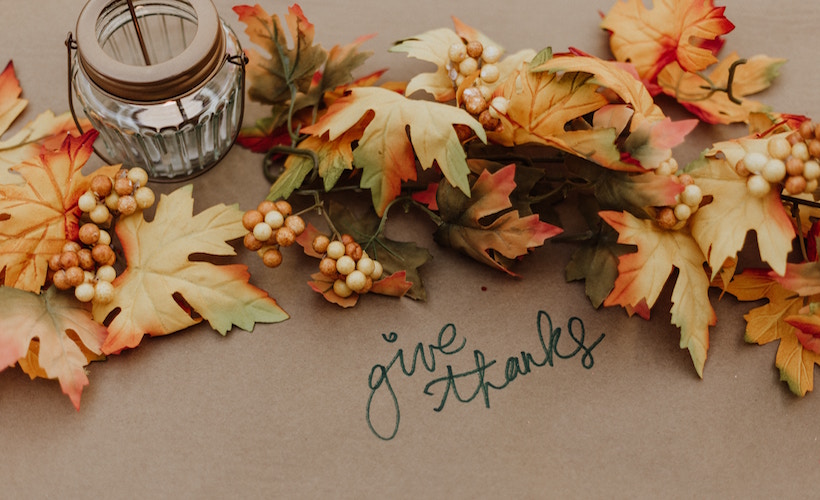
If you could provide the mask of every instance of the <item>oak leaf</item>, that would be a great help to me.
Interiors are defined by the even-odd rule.
[[[660,73],[657,80],[664,93],[674,98],[704,122],[714,124],[749,123],[751,113],[767,113],[771,109],[762,103],[749,99],[742,99],[739,103],[731,101],[727,92],[713,89],[726,89],[729,83],[730,68],[741,60],[735,52],[720,61],[707,77],[691,72],[685,72],[678,63],[674,62],[666,66]],[[778,69],[786,60],[759,55],[749,59],[745,63],[737,65],[731,87],[732,95],[736,98],[741,98],[767,89],[778,75]]]
[[[0,317],[0,371],[18,362],[22,365],[27,361],[36,363],[36,367],[28,366],[26,372],[33,376],[44,376],[58,380],[64,393],[69,396],[75,408],[79,409],[82,390],[89,383],[84,367],[93,359],[99,359],[102,344],[106,336],[106,328],[92,319],[88,308],[74,298],[72,294],[59,292],[52,286],[40,295],[8,287],[0,287],[0,299],[5,311]],[[36,346],[36,360],[30,353],[32,344]]]
[[[53,112],[47,111],[42,113],[12,136],[0,142],[0,184],[20,184],[25,183],[21,176],[9,171],[11,167],[37,156],[43,148],[47,150],[59,148],[66,135],[70,133],[77,135],[76,126],[69,112],[54,116]],[[27,105],[27,100],[20,98],[22,90],[15,74],[13,63],[10,61],[0,76],[0,137],[5,133]],[[83,119],[82,123],[86,128],[90,128],[88,121]]]
[[[226,242],[240,237],[247,233],[241,223],[242,213],[236,206],[215,205],[193,216],[192,186],[188,185],[160,198],[153,221],[146,221],[141,213],[119,219],[115,227],[128,267],[114,282],[115,299],[107,304],[95,304],[93,310],[95,320],[108,323],[109,335],[103,347],[104,353],[113,353],[138,345],[144,335],[158,336],[173,333],[206,319],[215,330],[224,335],[234,325],[250,331],[256,322],[279,322],[289,317],[267,293],[247,283],[250,277],[246,266],[239,264],[218,265],[191,257],[195,255],[235,256],[235,249]]]
[[[711,196],[713,200],[696,211],[690,219],[691,232],[706,257],[714,277],[727,259],[734,259],[743,246],[749,231],[755,231],[761,258],[770,265],[776,273],[782,275],[786,269],[786,260],[791,249],[795,232],[792,222],[785,210],[776,189],[761,197],[751,196],[747,188],[746,177],[739,176],[734,167],[748,152],[766,153],[768,139],[746,138],[716,144],[698,160],[685,168],[702,190],[704,197]]]
[[[440,183],[437,195],[437,202],[442,220],[435,234],[436,242],[458,250],[483,263],[512,275],[516,275],[509,268],[510,261],[525,255],[533,248],[542,245],[545,240],[560,233],[560,228],[540,221],[538,215],[533,214],[521,217],[510,201],[510,195],[516,187],[515,180],[516,165],[511,164],[493,173],[485,169],[472,185],[472,194],[468,197],[444,183]]]
[[[487,139],[483,127],[463,109],[440,103],[409,99],[397,93],[377,87],[353,88],[348,95],[336,101],[315,125],[305,128],[302,132],[318,136],[327,135],[328,140],[337,141],[347,132],[358,125],[364,117],[372,113],[372,118],[364,129],[353,152],[354,165],[362,170],[361,188],[371,189],[373,204],[378,214],[382,214],[390,202],[401,192],[401,182],[416,179],[416,156],[423,170],[437,165],[450,183],[468,194],[469,188],[467,177],[469,170],[466,164],[466,156],[453,125],[460,124],[470,127],[482,141]]]
[[[813,373],[815,364],[820,364],[820,355],[805,347],[799,338],[799,330],[790,324],[790,319],[799,323],[798,317],[807,299],[780,284],[781,279],[772,275],[769,270],[757,269],[748,269],[735,276],[724,289],[741,301],[755,301],[766,299],[768,303],[750,310],[744,317],[747,323],[745,335],[746,342],[762,345],[779,340],[775,363],[780,372],[781,380],[786,381],[791,391],[800,396],[813,389]],[[818,296],[811,296],[807,300],[817,300]]]
[[[651,10],[647,8],[642,0],[626,0],[617,2],[602,20],[601,27],[610,32],[610,48],[616,60],[633,63],[641,78],[648,82],[653,82],[661,70],[668,64],[676,61],[685,71],[696,72],[704,69],[717,61],[715,54],[723,44],[721,36],[730,32],[735,27],[723,14],[726,7],[714,7],[712,0],[675,0],[653,1]]]
[[[698,246],[685,229],[674,231],[660,229],[651,219],[639,219],[626,212],[602,211],[600,216],[619,233],[618,243],[637,246],[637,252],[619,256],[618,275],[611,293],[604,302],[605,306],[620,305],[627,308],[639,309],[644,301],[649,309],[653,306],[675,267],[679,270],[672,293],[671,322],[681,329],[680,347],[688,349],[698,375],[702,377],[709,344],[709,327],[716,323],[716,317],[708,296],[710,283],[703,266],[705,259]]]
[[[98,173],[113,176],[120,166],[102,167],[89,176],[82,175],[81,170],[92,152],[92,145],[98,133],[92,130],[79,137],[66,136],[59,150],[43,152],[40,156],[13,167],[12,171],[19,174],[25,183],[21,185],[0,185],[0,271],[4,270],[4,285],[38,293],[46,280],[48,259],[61,251],[66,240],[76,238],[80,213],[77,203],[80,196],[90,188],[91,178]]]

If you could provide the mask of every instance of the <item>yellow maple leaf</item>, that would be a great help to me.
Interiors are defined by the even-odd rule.
[[[356,127],[365,115],[372,114],[373,118],[364,129],[353,154],[355,167],[362,169],[361,187],[371,190],[374,207],[380,215],[401,190],[401,182],[416,179],[416,157],[422,169],[429,169],[436,163],[450,183],[469,195],[468,169],[464,150],[453,127],[454,124],[462,124],[470,127],[480,139],[486,141],[486,135],[480,123],[462,109],[441,103],[409,99],[395,92],[377,87],[352,88],[350,94],[336,101],[315,125],[305,128],[302,132],[318,136],[328,135],[329,141],[335,141],[352,128]]]
[[[679,271],[672,294],[672,323],[681,328],[680,347],[688,349],[698,375],[702,377],[709,344],[709,326],[716,324],[716,317],[708,296],[709,280],[703,266],[705,259],[698,246],[685,230],[672,231],[661,229],[651,220],[639,219],[626,212],[600,212],[601,217],[619,233],[618,243],[637,245],[637,252],[619,256],[618,275],[613,290],[604,302],[605,306],[620,305],[630,310],[642,307],[643,302],[649,309],[653,306],[675,266]]]
[[[741,59],[735,52],[720,61],[707,77],[693,72],[686,72],[676,61],[668,65],[659,73],[657,80],[664,93],[673,97],[685,107],[705,122],[715,124],[725,124],[741,122],[749,122],[751,114],[769,111],[769,107],[759,102],[744,98],[738,103],[730,100],[728,93],[723,91],[714,91],[713,89],[726,89],[729,82],[730,68]],[[745,63],[737,65],[731,87],[732,94],[736,99],[759,92],[769,87],[778,74],[778,69],[786,60],[760,55],[748,59]]]
[[[11,137],[0,141],[0,184],[21,184],[25,182],[21,176],[9,171],[11,167],[37,156],[42,149],[58,149],[67,133],[76,133],[76,126],[69,112],[56,116],[50,111],[45,111]],[[0,135],[5,133],[27,105],[28,101],[19,97],[23,91],[15,75],[13,63],[9,62],[5,69],[0,75]],[[90,128],[89,122],[85,119],[81,122],[86,129]]]
[[[652,82],[666,65],[676,60],[686,71],[700,71],[717,61],[713,53],[723,44],[719,37],[733,30],[734,26],[723,14],[725,7],[714,7],[712,0],[674,0],[654,1],[651,9],[647,8],[642,0],[627,0],[617,2],[602,20],[601,27],[611,32],[610,43],[611,51],[618,61],[632,62],[642,79]]]
[[[797,330],[787,322],[788,318],[798,314],[804,306],[805,299],[795,292],[784,287],[766,270],[748,269],[734,277],[725,290],[742,301],[754,301],[766,299],[768,303],[750,310],[744,317],[747,323],[745,335],[745,341],[762,345],[779,340],[775,363],[780,371],[781,379],[787,382],[792,392],[801,396],[813,389],[813,369],[815,364],[820,364],[820,355],[805,348],[796,335]]]
[[[146,221],[140,213],[118,219],[116,233],[122,245],[128,268],[114,281],[115,299],[107,304],[94,303],[93,317],[100,322],[110,319],[108,338],[102,348],[104,353],[113,353],[138,345],[144,334],[155,336],[172,333],[204,320],[223,335],[234,325],[250,331],[256,322],[279,322],[289,317],[267,293],[247,283],[250,277],[246,266],[240,264],[216,265],[206,261],[189,259],[194,253],[220,256],[235,255],[235,249],[226,242],[240,237],[247,233],[241,223],[242,213],[236,206],[215,205],[193,216],[192,186],[188,185],[160,198],[153,221]]]
[[[92,152],[92,145],[98,133],[92,130],[80,137],[67,136],[59,150],[48,151],[11,169],[26,181],[23,185],[0,185],[0,270],[5,270],[3,285],[38,293],[46,280],[48,258],[60,252],[66,239],[76,239],[80,211],[77,205],[79,197],[90,188],[91,178],[97,174],[113,176],[120,166],[102,167],[89,176],[82,175],[81,170]]]
[[[702,158],[687,169],[705,196],[713,197],[712,201],[699,209],[690,219],[691,232],[706,257],[715,277],[727,259],[734,259],[743,247],[748,231],[755,231],[760,256],[778,274],[782,275],[786,269],[786,259],[791,250],[795,231],[791,220],[784,208],[776,188],[761,198],[749,194],[745,178],[737,174],[734,166],[749,152],[766,153],[768,139],[746,138],[715,144]]]

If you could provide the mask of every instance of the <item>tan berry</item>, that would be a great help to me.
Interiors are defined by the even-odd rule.
[[[114,267],[109,265],[103,265],[98,268],[95,277],[99,281],[113,282],[116,277],[116,271]]]
[[[113,285],[108,281],[98,281],[94,286],[94,294],[93,299],[95,303],[104,304],[110,303],[114,298],[115,294],[115,290]]]
[[[148,174],[143,168],[139,167],[133,167],[128,170],[126,177],[134,186],[146,186],[148,179]]]
[[[355,240],[352,235],[346,233],[341,235],[341,241],[345,246],[350,243],[355,241]]]
[[[367,276],[365,282],[365,286],[357,293],[362,294],[366,293],[370,291],[373,285],[373,279],[369,276]]]
[[[87,213],[93,210],[97,205],[97,199],[95,195],[91,192],[87,191],[80,196],[78,200],[78,207],[82,212]]]
[[[89,214],[89,217],[91,221],[97,224],[104,224],[108,222],[110,215],[109,208],[105,205],[101,205],[97,204],[94,208]]]
[[[491,110],[492,108],[483,111],[479,114],[478,119],[479,122],[485,130],[491,131],[495,131],[501,124],[500,119],[492,116]]]
[[[262,257],[263,262],[265,266],[273,268],[278,267],[282,263],[283,259],[281,252],[276,248],[270,248],[265,251]]]
[[[448,56],[449,60],[455,63],[459,63],[464,60],[467,56],[467,52],[465,44],[458,42],[454,42],[448,49]]]
[[[120,195],[117,205],[117,211],[122,215],[127,216],[132,214],[136,212],[138,207],[136,200],[133,195]]]
[[[76,287],[77,286],[85,281],[85,277],[84,270],[77,266],[73,266],[65,269],[66,278],[70,286]]]
[[[478,62],[475,58],[471,57],[467,57],[458,64],[458,69],[460,76],[468,76],[472,74],[478,70]]]
[[[817,190],[818,186],[818,182],[817,178],[812,180],[808,181],[805,189],[804,192],[808,194],[812,194],[813,193]]]
[[[758,197],[762,197],[766,195],[770,191],[771,187],[770,183],[761,176],[756,174],[755,174],[748,177],[747,182],[747,189],[752,196]]]
[[[273,209],[267,213],[264,218],[265,223],[269,225],[273,229],[277,229],[283,226],[285,219],[284,215],[277,209]]]
[[[466,45],[466,51],[468,56],[472,58],[478,58],[482,55],[484,48],[481,42],[476,40],[472,40],[474,41],[469,41]]]
[[[315,236],[312,242],[312,247],[315,252],[319,254],[324,254],[327,250],[330,240],[326,235],[320,234]]]
[[[75,288],[75,296],[79,301],[84,302],[89,302],[93,300],[95,293],[95,289],[93,284],[89,283],[82,283]]]
[[[365,287],[367,278],[364,273],[358,270],[354,270],[346,276],[345,281],[346,285],[354,292],[359,292]]]
[[[93,245],[98,241],[100,233],[99,227],[93,223],[85,223],[80,227],[78,235],[81,242],[86,245]]]
[[[810,157],[807,144],[804,142],[800,142],[793,145],[791,149],[791,155],[798,158],[803,161],[807,161]]]
[[[748,169],[746,165],[745,159],[741,159],[736,163],[735,168],[736,173],[741,177],[746,177],[752,174]]]
[[[787,168],[785,163],[781,160],[772,158],[765,164],[761,173],[762,177],[771,183],[778,183],[785,178]],[[802,161],[801,163],[801,171],[802,169]]]
[[[325,257],[320,260],[319,267],[320,272],[324,275],[329,277],[333,277],[337,276],[336,265],[336,260],[328,257]]]
[[[787,177],[784,187],[787,192],[792,195],[796,195],[804,192],[807,186],[807,182],[805,178],[801,176],[793,176],[788,178]]]
[[[812,139],[808,144],[808,148],[810,156],[814,158],[820,158],[820,139]]]
[[[305,222],[300,216],[296,215],[291,215],[286,218],[284,222],[285,226],[292,230],[296,236],[300,235],[304,232],[305,228]]]
[[[694,179],[688,174],[681,174],[678,178],[679,182],[684,186],[694,185]]]
[[[275,202],[276,208],[282,215],[286,217],[292,214],[292,207],[290,203],[284,200],[279,200]]]
[[[792,145],[799,143],[804,141],[804,139],[800,133],[799,131],[795,131],[786,136],[786,140]]]
[[[481,95],[464,100],[465,110],[469,113],[473,115],[479,115],[480,113],[488,108],[488,103]]]
[[[119,199],[119,195],[115,192],[112,191],[104,200],[104,206],[108,208],[111,211],[116,211]]]
[[[490,105],[491,107],[490,109],[498,115],[506,115],[509,108],[509,101],[506,97],[498,96],[493,98]]]
[[[493,64],[486,64],[481,67],[480,73],[480,77],[483,82],[491,84],[495,82],[499,79],[500,72],[497,66]]]
[[[118,177],[114,183],[114,191],[120,196],[131,195],[133,191],[133,187],[131,181],[126,177]]]
[[[336,264],[336,269],[339,273],[343,275],[347,275],[356,269],[356,264],[353,258],[347,255],[343,255],[337,259]]]
[[[100,199],[104,198],[110,194],[113,187],[113,183],[110,177],[104,175],[98,174],[93,177],[91,183],[91,189]]]
[[[378,261],[374,259],[374,268],[372,272],[371,271],[370,276],[373,280],[377,280],[381,278],[383,273],[383,268],[382,264]]]
[[[334,240],[329,243],[327,249],[327,256],[332,259],[337,259],[344,255],[345,255],[345,246],[343,242],[338,240]]]
[[[79,266],[79,259],[78,255],[76,251],[64,251],[60,256],[60,267],[63,269],[67,269],[70,267]]]
[[[255,226],[259,223],[264,221],[264,216],[257,210],[253,209],[247,211],[243,214],[242,221],[243,226],[249,231],[252,231]]]
[[[259,240],[254,236],[253,232],[248,232],[250,233],[246,234],[243,240],[243,244],[245,248],[251,251],[256,251],[262,248],[263,242]]]
[[[769,139],[767,145],[767,149],[770,156],[784,161],[791,152],[791,145],[785,137],[781,136],[777,136]],[[749,171],[753,171],[751,167]],[[747,166],[748,168],[748,161]]]
[[[803,176],[809,181],[814,180],[820,178],[820,163],[814,160],[809,160],[804,163]]]
[[[375,261],[374,261],[368,257],[362,257],[357,261],[356,266],[357,270],[362,271],[365,275],[370,276],[373,272],[375,268]]]
[[[67,240],[63,245],[61,249],[61,252],[75,252],[79,251],[82,247],[81,246],[78,242],[71,240]]]
[[[68,290],[71,286],[68,281],[65,270],[60,269],[55,272],[52,279],[54,286],[60,290]]]
[[[98,244],[109,245],[111,244],[111,237],[109,232],[101,229],[99,237],[97,242]]]
[[[497,62],[501,56],[501,50],[497,46],[493,45],[489,45],[484,47],[481,55],[482,60],[486,63],[492,64]]]
[[[152,189],[146,186],[138,187],[133,196],[136,202],[139,209],[144,210],[154,205],[155,199],[155,195]]]
[[[338,296],[342,298],[346,298],[352,295],[353,291],[349,288],[344,280],[338,279],[333,283],[333,290]]]
[[[790,156],[786,159],[785,166],[785,171],[789,176],[793,176],[802,175],[804,168],[804,161],[799,158],[795,156]],[[780,161],[778,160],[770,160],[773,161]]]

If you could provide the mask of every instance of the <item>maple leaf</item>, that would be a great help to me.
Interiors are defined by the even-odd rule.
[[[770,265],[775,272],[782,275],[785,271],[787,257],[792,248],[792,241],[795,235],[794,227],[784,208],[776,188],[761,198],[749,194],[745,178],[738,175],[734,167],[748,152],[766,153],[768,139],[746,138],[716,144],[698,160],[687,166],[686,171],[693,177],[705,196],[712,196],[713,200],[696,211],[689,220],[692,234],[706,257],[714,277],[727,259],[734,259],[745,243],[747,232],[756,231],[758,246],[761,258]]]
[[[59,380],[63,393],[69,396],[75,408],[79,409],[82,390],[89,383],[84,368],[95,355],[86,355],[88,351],[99,356],[106,333],[106,328],[93,320],[87,308],[70,294],[58,292],[53,286],[40,295],[8,287],[0,287],[0,300],[4,307],[4,313],[0,317],[0,370],[19,361],[23,364],[33,341],[37,346],[36,358],[37,365],[46,377]],[[29,369],[28,374],[37,375],[36,371]]]
[[[80,211],[77,205],[78,198],[90,188],[91,178],[98,173],[113,176],[120,166],[102,167],[89,176],[82,175],[81,170],[92,152],[92,145],[97,135],[96,131],[92,130],[80,137],[66,136],[60,149],[43,153],[38,157],[13,167],[12,171],[18,173],[26,183],[22,185],[0,185],[0,270],[5,270],[4,285],[38,293],[46,279],[48,258],[60,252],[66,239],[76,239]]]
[[[736,53],[732,53],[720,62],[707,77],[683,70],[680,65],[674,62],[666,66],[659,74],[657,80],[664,93],[675,98],[686,108],[705,122],[715,124],[726,124],[740,122],[749,123],[751,113],[769,112],[770,108],[762,103],[744,98],[739,104],[730,100],[728,93],[711,89],[726,89],[729,82],[730,68],[740,60]],[[746,62],[736,67],[731,89],[734,97],[738,98],[757,93],[769,87],[778,74],[778,69],[786,60],[759,55],[751,58]]]
[[[373,204],[378,214],[382,215],[388,204],[401,192],[401,181],[416,180],[416,156],[423,170],[436,164],[450,183],[468,194],[469,190],[467,175],[469,171],[465,160],[466,156],[453,126],[458,123],[468,126],[485,142],[486,137],[483,127],[463,109],[441,103],[411,100],[397,93],[377,87],[353,88],[348,95],[336,101],[316,124],[302,131],[319,137],[328,134],[329,141],[336,141],[352,128],[357,126],[365,115],[372,114],[372,118],[364,129],[353,154],[354,165],[362,170],[361,188],[371,189]]]
[[[769,300],[767,304],[751,309],[744,317],[747,323],[745,335],[746,342],[762,345],[779,340],[775,363],[780,371],[781,380],[786,381],[793,393],[802,396],[813,388],[813,366],[820,363],[820,355],[804,347],[798,336],[799,331],[790,324],[789,319],[795,320],[804,306],[805,298],[779,284],[780,278],[773,276],[769,270],[759,269],[748,269],[735,276],[725,289],[741,301]]]
[[[413,58],[433,63],[437,66],[437,71],[430,73],[422,73],[414,76],[407,84],[406,94],[411,95],[420,90],[430,93],[436,101],[443,102],[455,99],[456,91],[449,73],[451,64],[448,53],[450,47],[455,44],[462,44],[465,40],[469,41],[474,40],[480,41],[484,47],[495,46],[503,53],[503,48],[481,32],[465,24],[457,18],[452,17],[456,31],[445,28],[435,29],[410,38],[398,41],[391,47],[390,52],[402,52]],[[491,84],[486,85],[492,90],[522,63],[530,60],[535,54],[533,50],[526,49],[502,58],[496,65],[499,70],[499,79]]]
[[[311,275],[312,281],[308,282],[309,286],[316,292],[321,294],[328,301],[344,308],[349,308],[356,305],[361,295],[355,292],[347,297],[342,297],[336,294],[333,288],[335,280],[321,273],[315,273]],[[372,293],[396,297],[402,297],[412,288],[413,283],[405,280],[406,275],[406,271],[401,271],[385,277],[373,283],[372,287],[368,293]]]
[[[574,253],[565,269],[566,281],[585,280],[585,293],[595,308],[599,308],[613,289],[618,275],[618,269],[619,257],[628,252],[634,251],[632,246],[617,244],[617,234],[608,226],[604,225],[600,234]]]
[[[21,184],[25,181],[21,176],[9,171],[10,167],[36,157],[42,149],[57,149],[67,134],[71,133],[76,134],[76,126],[69,112],[55,116],[53,112],[47,111],[42,113],[11,137],[0,141],[0,184]],[[15,75],[13,63],[9,62],[0,76],[0,135],[4,134],[26,107],[28,102],[18,96],[23,92]],[[90,128],[89,122],[83,119],[82,123],[86,128]]]
[[[404,271],[405,274],[402,279],[412,283],[412,286],[405,295],[416,300],[426,300],[426,293],[421,277],[419,268],[432,258],[428,250],[415,244],[412,240],[407,242],[393,240],[384,236],[380,218],[370,211],[362,215],[355,214],[345,206],[336,202],[331,202],[328,207],[327,212],[337,230],[342,233],[350,234],[361,245],[363,250],[372,258],[379,261],[387,274],[394,274]]]
[[[437,199],[442,221],[435,233],[437,243],[459,250],[480,262],[513,275],[508,266],[510,260],[526,255],[532,248],[542,245],[545,240],[560,233],[562,229],[540,221],[538,215],[521,216],[512,207],[510,196],[516,186],[514,182],[516,167],[513,163],[493,173],[484,170],[472,186],[472,194],[468,197],[444,183],[440,183]]]
[[[657,167],[662,161],[671,157],[671,148],[683,141],[683,137],[696,126],[696,120],[673,122],[663,114],[641,82],[622,65],[577,53],[553,56],[548,48],[528,65],[523,66],[497,89],[495,95],[501,95],[509,100],[508,110],[501,116],[502,127],[500,132],[488,134],[489,140],[508,146],[535,142],[549,145],[615,170],[638,171]],[[629,133],[623,143],[623,150],[619,149],[619,136]],[[594,112],[591,124],[585,120],[585,116]]]
[[[115,298],[111,303],[94,305],[93,316],[100,323],[110,318],[109,335],[103,347],[104,353],[113,353],[138,345],[144,334],[155,336],[170,334],[197,323],[204,318],[216,330],[223,335],[234,325],[250,331],[256,322],[276,322],[287,319],[287,314],[263,291],[249,284],[247,267],[239,264],[219,265],[190,258],[195,254],[222,256],[235,255],[234,248],[225,242],[240,237],[247,233],[241,223],[242,213],[236,206],[215,205],[193,216],[192,186],[188,185],[160,198],[152,221],[146,221],[140,213],[120,218],[115,227],[128,267],[114,282]],[[198,315],[194,318],[182,305],[189,306]]]
[[[619,305],[637,310],[645,300],[647,308],[652,308],[675,266],[679,270],[672,293],[671,322],[681,329],[680,347],[688,349],[698,375],[702,377],[709,343],[709,326],[716,324],[716,317],[708,296],[710,283],[703,266],[705,259],[698,246],[685,229],[674,231],[663,230],[648,219],[639,219],[626,212],[603,211],[599,215],[619,233],[618,243],[637,246],[637,252],[619,256],[618,275],[611,293],[604,302],[605,306]]]
[[[286,32],[278,15],[271,16],[259,6],[238,5],[232,8],[246,26],[245,32],[249,37],[251,42],[264,49],[270,55],[268,59],[253,49],[245,49],[250,62],[246,66],[247,77],[250,82],[248,94],[251,99],[267,104],[275,104],[284,102],[292,98],[291,85],[303,93],[308,92],[316,72],[320,70],[327,58],[327,53],[321,46],[313,45],[315,27],[307,20],[298,4],[288,8],[288,13],[285,17]],[[288,47],[287,33],[289,32],[293,42],[292,47]]]
[[[717,61],[715,54],[722,44],[721,36],[730,32],[735,27],[723,14],[726,7],[714,7],[712,0],[675,0],[653,1],[652,9],[647,9],[642,0],[627,0],[617,2],[602,20],[601,27],[610,32],[610,48],[617,61],[630,62],[635,66],[641,78],[653,83],[659,73],[668,63],[677,62],[685,71],[696,72],[704,69]]]

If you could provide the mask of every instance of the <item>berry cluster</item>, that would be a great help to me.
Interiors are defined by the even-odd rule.
[[[323,255],[319,265],[320,273],[334,280],[333,289],[334,293],[343,298],[348,297],[354,293],[361,294],[367,293],[371,289],[373,282],[381,278],[383,271],[381,263],[369,257],[359,244],[349,234],[343,234],[340,240],[331,240],[325,235],[317,235],[311,244],[315,252]]]
[[[783,191],[790,195],[797,195],[803,193],[812,193],[817,190],[820,177],[820,127],[807,120],[800,125],[799,129],[785,136],[779,135],[769,138],[765,154],[758,152],[748,152],[734,167],[738,174],[747,178],[747,189],[753,196],[762,197],[769,193],[773,186],[782,186]]]
[[[87,214],[89,219],[96,224],[110,224],[113,215],[129,215],[152,206],[155,200],[155,193],[147,186],[148,174],[144,169],[137,167],[129,169],[120,169],[113,179],[103,175],[96,175],[91,182],[91,188],[79,197],[78,204],[81,211]]]
[[[287,201],[281,200],[274,202],[265,199],[257,207],[244,213],[242,220],[243,225],[249,232],[244,239],[244,245],[247,249],[258,253],[267,267],[278,267],[283,260],[280,248],[291,246],[305,229],[305,221],[298,215],[292,214],[292,207]]]
[[[680,183],[684,186],[684,190],[680,194],[676,196],[676,204],[672,207],[663,207],[657,213],[657,221],[659,226],[666,229],[680,229],[686,222],[698,209],[703,199],[703,194],[701,188],[694,183],[694,179],[688,174],[681,174],[677,178]]]
[[[83,302],[94,301],[100,303],[108,303],[114,298],[114,289],[112,283],[116,277],[116,272],[113,266],[117,256],[111,246],[111,238],[108,232],[99,228],[94,222],[88,222],[81,226],[79,232],[79,241],[67,241],[63,246],[61,252],[52,256],[48,261],[49,268],[53,273],[52,279],[54,286],[61,290],[73,288],[76,298]]]
[[[492,98],[493,90],[493,85],[497,83],[500,77],[500,71],[496,64],[501,56],[501,51],[498,47],[491,45],[484,47],[480,41],[473,41],[465,42],[456,42],[448,48],[448,61],[446,69],[455,87],[461,87],[465,79],[476,74],[473,84],[462,91],[462,101],[466,111],[477,118],[486,130],[495,131],[500,125],[499,114],[505,114],[509,102],[503,97]]]

